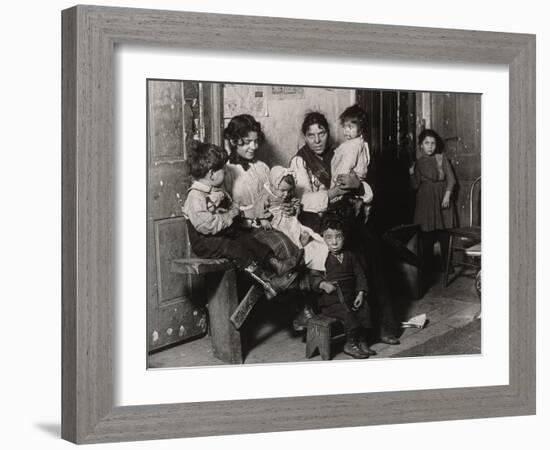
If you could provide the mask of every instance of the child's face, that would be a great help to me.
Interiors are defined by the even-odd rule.
[[[258,132],[250,131],[248,135],[236,143],[236,151],[239,156],[247,160],[253,160],[256,152],[259,146]]]
[[[360,136],[361,132],[358,125],[348,120],[347,120],[343,122],[343,130],[345,138],[348,140],[356,138]]]
[[[329,251],[333,254],[339,254],[342,252],[344,245],[344,233],[340,230],[336,230],[329,228],[323,232],[323,238],[328,247]]]
[[[218,187],[222,185],[224,180],[225,175],[225,171],[224,168],[222,168],[216,171],[209,171],[208,179],[209,179],[211,186]]]
[[[436,141],[434,137],[428,136],[422,141],[421,146],[421,148],[424,154],[428,156],[429,156],[433,155],[436,149]]]
[[[293,185],[289,183],[284,180],[282,180],[279,184],[278,188],[274,190],[274,194],[278,197],[286,201],[290,200],[293,196],[294,192],[294,185]]]

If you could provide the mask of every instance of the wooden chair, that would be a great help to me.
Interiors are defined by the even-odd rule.
[[[445,287],[449,285],[449,275],[455,266],[460,266],[474,268],[478,272],[481,268],[481,227],[473,225],[474,198],[474,194],[476,187],[481,181],[481,175],[472,183],[469,193],[469,226],[465,227],[455,228],[448,230],[449,234],[449,244],[445,271],[443,283]],[[460,259],[454,257],[460,253]]]

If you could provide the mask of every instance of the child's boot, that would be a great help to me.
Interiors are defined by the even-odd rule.
[[[306,329],[308,321],[316,316],[310,303],[306,301],[304,307],[296,317],[293,321],[293,327],[296,332],[302,331]]]
[[[279,259],[275,257],[271,257],[268,261],[269,265],[273,270],[275,274],[279,276],[291,271],[297,267],[301,262],[303,258],[304,252],[301,248],[296,256],[295,256],[284,259]]]
[[[357,331],[359,330],[351,330],[346,333],[346,342],[343,349],[344,353],[356,359],[365,359],[370,357],[369,353],[363,351],[360,346]]]
[[[373,349],[369,347],[366,333],[361,333],[359,340],[359,345],[362,351],[368,354],[370,355],[368,356],[373,356],[377,355],[377,352]]]
[[[262,270],[256,263],[254,263],[245,268],[245,272],[249,274],[265,291],[266,297],[270,300],[280,293],[290,288],[295,281],[298,275],[298,272],[289,272],[281,276],[271,275]]]

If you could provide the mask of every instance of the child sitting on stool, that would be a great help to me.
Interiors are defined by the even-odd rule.
[[[365,274],[355,255],[349,250],[345,248],[347,226],[345,220],[333,212],[328,212],[322,219],[322,235],[328,247],[329,251],[325,264],[325,280],[319,284],[319,289],[324,292],[318,301],[322,315],[340,320],[343,324],[346,335],[346,342],[344,346],[344,352],[354,358],[363,359],[377,353],[368,346],[366,339],[366,332],[371,326],[369,307],[366,303],[367,283]]]

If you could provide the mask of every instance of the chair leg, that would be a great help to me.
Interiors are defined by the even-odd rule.
[[[449,233],[449,243],[447,253],[447,258],[444,276],[443,283],[443,287],[447,287],[449,282],[448,280],[449,276],[449,272],[452,266],[452,257],[454,253],[453,242],[453,235]]]

